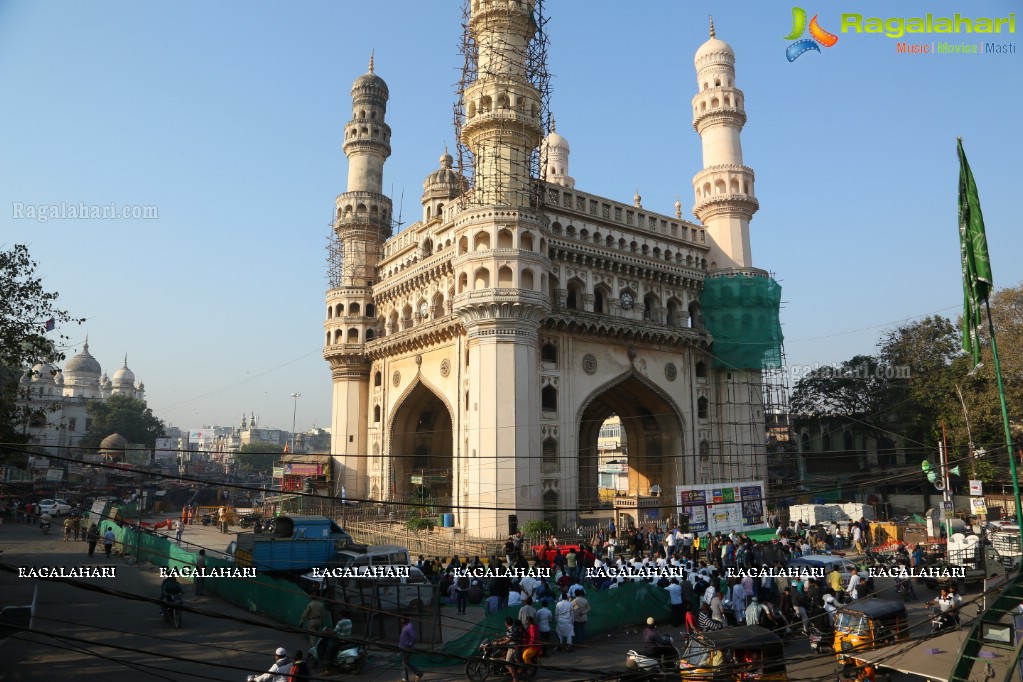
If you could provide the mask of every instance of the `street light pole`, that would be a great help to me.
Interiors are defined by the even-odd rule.
[[[296,392],[290,395],[294,399],[293,420],[291,437],[291,451],[294,455],[295,449],[295,434],[297,411],[297,401],[301,396],[301,392]]]

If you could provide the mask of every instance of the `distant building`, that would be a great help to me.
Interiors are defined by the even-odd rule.
[[[126,356],[123,364],[110,378],[104,373],[98,361],[90,353],[87,338],[81,351],[67,362],[62,370],[49,363],[37,364],[21,378],[21,386],[27,395],[27,404],[35,411],[27,429],[31,443],[59,455],[59,449],[77,446],[90,426],[88,404],[98,401],[106,402],[112,396],[121,394],[144,401],[145,387],[128,366]]]

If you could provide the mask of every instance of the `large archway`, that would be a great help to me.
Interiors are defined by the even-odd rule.
[[[684,482],[684,424],[673,401],[662,391],[635,373],[630,373],[599,388],[584,404],[579,417],[578,464],[578,507],[583,510],[597,507],[599,503],[598,480],[598,435],[605,420],[615,414],[619,417],[627,452],[629,495],[648,495],[658,486],[668,501],[673,498],[675,486]]]
[[[390,449],[392,473],[392,498],[419,501],[446,509],[452,505],[453,458],[452,419],[449,409],[441,399],[421,382],[417,382],[399,405],[391,422],[390,435]]]

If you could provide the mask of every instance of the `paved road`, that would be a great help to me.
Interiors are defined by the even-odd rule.
[[[243,680],[248,672],[264,671],[272,662],[275,647],[284,646],[291,652],[304,644],[304,636],[280,632],[276,623],[210,597],[196,598],[189,587],[185,605],[199,612],[184,612],[182,629],[176,630],[164,622],[156,605],[126,596],[157,597],[161,579],[155,567],[129,564],[118,558],[107,562],[101,551],[90,560],[84,543],[65,542],[56,531],[44,537],[37,527],[7,523],[0,526],[0,563],[9,566],[114,566],[115,578],[81,579],[81,584],[123,592],[120,596],[51,581],[21,578],[0,570],[0,606],[30,602],[37,590],[37,609],[33,633],[19,633],[0,644],[3,680],[70,680],[114,682],[144,680]],[[626,650],[640,647],[639,626],[628,631],[593,638],[587,647],[546,659],[552,665],[607,671],[623,668]],[[834,657],[811,656],[807,641],[801,637],[786,642],[786,658],[791,660],[788,673],[793,680],[834,680]],[[358,680],[397,680],[400,676],[393,654],[371,650],[370,664]],[[231,538],[214,529],[191,526],[186,530],[184,540],[213,550],[222,550]],[[454,639],[480,617],[476,614],[459,618],[452,607],[444,607],[443,631],[446,639]],[[445,682],[463,679],[460,665],[427,671],[427,682]],[[927,626],[923,602],[909,603],[911,620],[918,624],[915,634]],[[587,675],[560,673],[544,671],[541,679],[586,679]],[[890,587],[883,578],[878,580],[880,590]],[[252,624],[234,621],[224,616],[250,620]],[[921,598],[931,594],[918,588]]]

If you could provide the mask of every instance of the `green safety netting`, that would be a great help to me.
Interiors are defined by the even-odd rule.
[[[612,590],[589,590],[585,595],[591,607],[586,628],[586,638],[609,633],[628,626],[643,626],[648,617],[653,617],[659,622],[666,622],[671,616],[670,598],[666,590],[645,582],[627,582]],[[452,657],[468,658],[479,655],[479,645],[486,639],[505,634],[504,620],[506,616],[517,617],[520,606],[513,606],[501,611],[491,614],[459,638],[445,644],[438,652],[415,657],[416,664],[428,667],[452,665]],[[554,599],[547,605],[554,611]]]
[[[701,301],[701,311],[705,327],[713,337],[713,366],[719,368],[746,369],[779,369],[782,365],[781,349],[783,338],[780,321],[781,286],[769,276],[750,273],[726,273],[710,276],[705,281]]]
[[[222,578],[206,578],[204,590],[253,613],[260,613],[286,624],[297,627],[302,613],[309,599],[307,594],[296,584],[286,580],[258,574],[254,577],[242,579]],[[194,567],[197,554],[181,548],[161,535],[138,532],[127,526],[120,527],[110,524],[115,531],[116,539],[126,555],[134,556],[139,563],[145,562],[158,566],[177,569]],[[211,556],[207,558],[207,569],[226,567],[234,568],[234,563]],[[183,578],[181,582],[190,583],[190,578]]]

